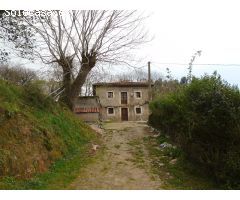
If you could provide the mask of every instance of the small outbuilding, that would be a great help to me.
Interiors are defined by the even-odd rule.
[[[74,112],[78,117],[84,121],[89,122],[95,122],[99,120],[100,118],[100,107],[99,98],[96,96],[81,96],[83,97],[79,97],[75,100],[74,107]]]

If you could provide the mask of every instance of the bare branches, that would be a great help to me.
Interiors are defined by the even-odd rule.
[[[199,50],[195,52],[193,56],[192,56],[190,61],[189,64],[188,70],[189,70],[187,77],[187,81],[190,82],[192,81],[192,66],[197,56],[199,56],[200,57],[202,52],[203,51]]]
[[[47,64],[57,63],[63,74],[62,79],[64,87],[64,93],[71,99],[75,98],[79,95],[80,89],[84,83],[89,73],[97,64],[108,63],[112,63],[116,64],[123,63],[127,63],[130,59],[129,53],[147,41],[147,33],[143,27],[143,21],[145,18],[142,14],[136,11],[112,10],[83,10],[75,11],[62,12],[61,15],[58,11],[55,15],[39,16],[32,17],[28,16],[23,16],[21,19],[25,25],[33,30],[36,40],[35,48],[31,49],[33,50],[32,54],[41,59],[41,61]]]
[[[34,30],[37,40],[37,44],[45,44],[45,50],[43,51],[38,48],[35,49],[34,55],[40,58],[45,63],[57,62],[57,60],[61,60],[61,62],[65,62],[65,66],[69,65],[67,56],[71,56],[78,60],[80,68],[82,61],[82,55],[95,55],[97,61],[104,62],[109,62],[110,59],[112,63],[121,63],[121,59],[127,61],[127,53],[147,41],[147,33],[143,28],[143,20],[146,18],[141,15],[143,14],[136,11],[130,11],[116,10],[110,11],[102,10],[104,11],[92,10],[83,10],[79,11],[73,11],[63,12],[62,16],[58,11],[56,15],[43,17],[38,16],[33,19],[32,17],[23,17],[26,24]]]
[[[0,68],[0,78],[18,85],[24,85],[34,80],[37,80],[37,75],[36,71],[34,71],[30,69],[25,68],[19,65],[17,65],[13,67],[11,67],[7,65],[1,65]]]

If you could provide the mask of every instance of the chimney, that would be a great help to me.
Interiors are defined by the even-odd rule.
[[[148,86],[149,100],[150,102],[152,99],[152,93],[151,82],[152,84],[151,77],[151,65],[150,67],[151,63],[149,61],[148,64]]]

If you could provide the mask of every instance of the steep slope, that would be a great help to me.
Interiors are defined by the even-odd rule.
[[[95,133],[86,125],[80,121],[66,108],[54,102],[49,98],[42,94],[39,88],[35,85],[29,85],[24,87],[16,86],[0,80],[0,188],[14,188],[18,189],[25,188],[47,188],[46,182],[52,179],[52,175],[45,176],[44,180],[41,180],[42,187],[34,185],[29,184],[29,180],[33,180],[36,175],[42,177],[39,174],[49,173],[49,167],[55,176],[62,177],[62,175],[56,173],[56,167],[59,163],[63,174],[66,170],[63,166],[77,154],[78,163],[74,163],[80,167],[86,159],[90,141],[95,140]],[[72,166],[75,170],[79,170],[76,166]],[[71,171],[71,166],[68,167]],[[70,177],[71,172],[68,172]]]

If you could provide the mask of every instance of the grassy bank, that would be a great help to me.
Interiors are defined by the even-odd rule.
[[[49,98],[42,94],[38,86],[32,85],[21,87],[13,85],[0,80],[0,134],[1,138],[0,145],[0,189],[64,189],[78,174],[79,170],[91,161],[92,156],[89,152],[91,146],[91,142],[98,142],[96,136],[92,129],[80,121],[65,107],[54,102]]]
[[[63,158],[58,160],[50,167],[49,171],[42,173],[43,174],[38,174],[29,179],[17,179],[14,177],[10,177],[8,176],[1,179],[0,186],[1,189],[48,189],[46,190],[52,189],[56,190],[61,189],[67,189],[74,179],[78,177],[79,171],[92,161],[93,156],[88,154],[88,149],[86,146],[81,149],[80,148],[75,153],[69,154]]]

